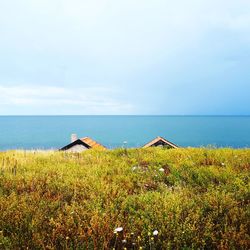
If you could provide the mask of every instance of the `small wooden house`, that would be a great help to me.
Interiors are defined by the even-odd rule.
[[[149,142],[142,147],[144,148],[153,147],[157,147],[172,148],[178,148],[178,146],[173,143],[169,141],[168,141],[162,137],[158,136],[158,137]]]
[[[77,137],[74,133],[71,137],[71,143],[67,145],[60,149],[60,150],[64,151],[73,152],[81,152],[86,150],[91,149],[105,150],[106,148],[106,147],[99,143],[95,141],[91,138],[90,137],[86,137],[78,139],[77,138]]]

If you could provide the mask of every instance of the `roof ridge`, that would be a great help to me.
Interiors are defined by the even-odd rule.
[[[166,143],[174,148],[178,148],[178,146],[171,142],[167,140],[163,137],[159,136],[158,136],[152,140],[144,145],[143,148],[145,147],[149,147],[153,145],[155,145],[153,144],[160,140],[162,140]]]

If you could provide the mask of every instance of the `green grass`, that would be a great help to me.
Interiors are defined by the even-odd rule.
[[[90,150],[81,154],[71,154],[63,152],[44,152],[36,153],[19,151],[0,152],[0,249],[122,249],[126,247],[130,249],[195,249],[250,249],[250,149],[181,149],[167,150],[155,148],[148,149],[121,149],[106,151],[94,151]],[[114,228],[123,227],[123,231],[114,235]],[[156,237],[151,234],[154,230],[160,231]],[[121,243],[125,238],[127,243]]]

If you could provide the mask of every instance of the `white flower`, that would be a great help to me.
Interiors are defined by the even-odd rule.
[[[139,167],[135,166],[133,168],[132,166],[132,171],[134,171]]]
[[[154,236],[157,236],[158,234],[158,230],[154,230],[153,233]]]
[[[162,168],[160,168],[159,171],[164,172],[164,169]]]
[[[123,228],[121,227],[119,227],[114,230],[115,233],[123,231]]]

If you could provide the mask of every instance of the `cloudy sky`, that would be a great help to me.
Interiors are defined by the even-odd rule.
[[[0,0],[0,115],[26,114],[28,115],[59,114],[138,114],[199,115],[203,114],[246,115],[250,115],[250,0],[244,0],[139,0],[30,0]]]

